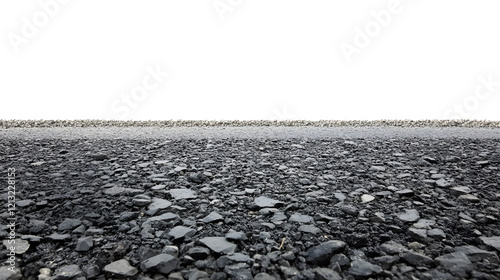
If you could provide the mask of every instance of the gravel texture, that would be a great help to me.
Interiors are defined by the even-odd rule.
[[[229,127],[181,128],[175,133],[167,134],[168,128],[153,127],[107,128],[19,128],[0,129],[0,169],[6,183],[8,168],[15,168],[15,250],[16,269],[9,270],[10,249],[4,245],[0,252],[0,279],[277,279],[500,279],[500,136],[497,128],[415,127],[271,127],[264,133],[261,127]],[[0,214],[0,237],[7,242],[11,234],[9,215],[6,207]],[[0,198],[7,202],[8,196],[6,187]],[[150,129],[150,134],[144,137],[144,129]]]
[[[45,127],[194,127],[198,128],[203,127],[260,127],[267,126],[302,127],[306,126],[321,127],[389,127],[465,127],[500,128],[500,121],[476,120],[374,120],[370,121],[366,120],[321,120],[317,121],[297,120],[278,120],[274,121],[270,120],[251,120],[247,121],[235,120],[221,120],[217,121],[193,120],[166,120],[156,121],[152,120],[144,121],[94,120],[0,120],[0,128],[22,128]]]
[[[237,127],[230,127],[64,127],[42,128],[18,128],[0,129],[0,138],[5,139],[76,139],[129,139],[133,140],[178,139],[226,139],[230,138],[245,139],[336,139],[341,138],[348,139],[352,138],[375,139],[408,138],[444,138],[477,139],[500,139],[500,128],[437,127],[316,127],[312,126],[302,127],[267,126],[261,127]]]

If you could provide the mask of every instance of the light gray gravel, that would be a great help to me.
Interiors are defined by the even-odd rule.
[[[428,127],[459,127],[482,128],[500,128],[500,121],[474,120],[369,120],[321,120],[317,121],[297,120],[218,120],[158,120],[136,121],[102,120],[0,120],[0,128],[21,128],[44,127],[264,127],[268,126],[277,127],[300,127],[304,126],[323,127]]]
[[[0,138],[7,139],[201,139],[205,138],[214,139],[239,138],[275,138],[279,139],[294,138],[314,138],[318,139],[337,138],[355,139],[360,138],[378,138],[382,139],[401,138],[439,138],[482,139],[500,139],[500,128],[452,127],[404,127],[384,126],[378,127],[374,126],[360,127],[349,126],[341,127],[295,126],[274,126],[218,127],[214,126],[198,127],[150,127],[54,127],[16,128],[0,129]]]

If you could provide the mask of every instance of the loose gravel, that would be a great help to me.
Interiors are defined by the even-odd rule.
[[[105,139],[153,140],[158,139],[286,139],[356,139],[360,138],[365,139],[417,138],[424,139],[500,139],[500,128],[477,128],[455,127],[315,127],[311,126],[305,127],[279,127],[265,126],[263,127],[134,127],[65,127],[43,128],[18,128],[0,129],[0,139],[16,139],[20,140],[29,139],[63,139],[67,140],[90,139],[98,140]]]
[[[500,279],[500,136],[497,128],[433,127],[232,127],[179,127],[108,127],[8,128],[0,130],[0,169],[6,182],[8,168],[15,168],[16,192],[15,269],[9,270],[10,248],[5,244],[11,234],[7,208],[0,213],[0,237],[6,241],[0,252],[0,279],[364,279]],[[9,199],[6,191],[0,196],[5,202]]]
[[[366,120],[321,120],[317,121],[297,120],[251,120],[247,121],[237,120],[222,120],[216,121],[194,120],[168,120],[156,121],[152,120],[144,121],[94,120],[0,120],[0,128],[22,128],[45,127],[194,127],[198,128],[203,127],[259,127],[270,126],[274,127],[278,126],[293,127],[302,127],[306,126],[321,127],[403,127],[451,127],[500,128],[500,121],[474,120],[374,120],[370,121]]]

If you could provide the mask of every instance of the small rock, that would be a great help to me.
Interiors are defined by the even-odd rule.
[[[337,254],[336,254],[330,259],[330,263],[333,264],[337,264],[342,267],[345,267],[349,265],[350,264],[350,260],[345,254],[341,253]]]
[[[436,222],[435,220],[423,219],[419,219],[417,223],[413,224],[412,227],[419,229],[429,229],[436,224]]]
[[[55,271],[53,279],[56,280],[69,280],[84,276],[84,272],[82,271],[78,265],[66,265],[59,268]]]
[[[138,270],[134,267],[132,267],[126,259],[121,259],[119,260],[111,263],[105,266],[103,270],[108,273],[114,274],[114,275],[122,277],[132,277],[138,273]]]
[[[134,205],[141,207],[149,205],[152,202],[150,198],[144,195],[139,195],[132,200],[132,201]]]
[[[33,205],[36,203],[32,200],[18,200],[14,203],[19,207],[26,207],[32,205]]]
[[[237,263],[246,263],[252,260],[249,256],[241,253],[230,253],[232,254],[225,255],[220,257],[217,261],[217,265],[222,268],[230,264]]]
[[[190,248],[186,254],[193,258],[195,260],[203,260],[210,256],[210,251],[208,248],[200,247],[192,247],[194,248]]]
[[[26,252],[30,247],[30,245],[28,241],[21,239],[10,239],[8,240],[3,240],[3,243],[6,248],[9,248],[9,252],[12,246],[14,249],[15,254],[22,254]]]
[[[413,249],[411,250],[417,251],[421,250],[424,246],[424,245],[418,242],[415,241],[413,242],[408,243],[408,248]]]
[[[420,219],[419,213],[417,210],[413,209],[408,209],[410,210],[405,210],[405,212],[398,215],[398,218],[403,221],[406,222],[414,222]]]
[[[102,161],[108,159],[108,156],[104,154],[95,154],[90,156],[93,160],[98,161]]]
[[[59,224],[58,229],[60,231],[71,230],[81,225],[82,223],[80,219],[74,219],[66,218],[64,221]]]
[[[201,238],[200,242],[207,247],[213,251],[220,254],[226,254],[233,253],[237,247],[236,244],[230,243],[232,242],[228,242],[226,238],[222,237],[206,237],[202,239]]]
[[[107,189],[102,192],[107,195],[116,196],[124,192],[125,192],[125,188],[120,186],[114,186],[112,187]]]
[[[289,168],[285,165],[280,165],[278,168],[278,170],[282,171],[287,169]]]
[[[459,216],[461,219],[475,223],[478,222],[475,219],[466,214],[462,212],[461,213],[460,211]]]
[[[182,226],[177,226],[173,228],[168,232],[168,236],[175,242],[184,240],[186,237],[190,237],[194,235],[196,232],[196,230],[188,227]]]
[[[468,274],[474,269],[474,266],[464,253],[460,252],[456,252],[448,254],[435,258],[436,263],[442,267],[446,271],[456,276],[463,278],[468,278]]]
[[[23,278],[20,268],[16,267],[6,266],[1,266],[0,269],[0,280],[19,280]]]
[[[158,185],[156,185],[150,188],[153,190],[157,190],[156,191],[165,189],[166,187],[166,185],[160,184]]]
[[[49,236],[46,237],[49,239],[55,241],[62,241],[69,240],[71,239],[71,235],[67,234],[62,234],[54,233]]]
[[[104,232],[104,230],[100,228],[90,228],[85,231],[85,233],[88,235],[102,235]]]
[[[358,215],[358,211],[356,207],[352,205],[348,205],[344,204],[340,206],[340,210],[345,213],[352,216],[356,216]]]
[[[490,162],[486,160],[487,161],[477,161],[476,164],[482,167],[486,166],[490,164]]]
[[[349,270],[349,274],[354,276],[357,277],[368,277],[374,275],[376,275],[382,272],[382,268],[378,265],[374,265],[366,261],[362,260],[354,260],[351,264],[351,266]]]
[[[118,220],[123,222],[127,222],[137,218],[139,217],[139,213],[137,212],[123,212],[120,216]]]
[[[327,268],[315,268],[314,270],[315,276],[314,280],[342,280],[342,277],[335,271],[331,269]]]
[[[197,198],[197,194],[192,190],[188,189],[170,189],[169,192],[173,199],[177,200],[186,199],[192,199]]]
[[[300,272],[295,268],[293,267],[284,266],[280,266],[279,268],[283,275],[285,279],[299,279]]]
[[[307,262],[318,264],[325,264],[329,262],[331,257],[335,254],[343,251],[347,245],[345,242],[337,240],[331,240],[333,241],[328,241],[308,249],[307,252]]]
[[[382,166],[371,166],[369,170],[371,171],[382,172],[386,170],[386,168]]]
[[[160,254],[154,257],[144,260],[146,261],[141,262],[140,267],[142,271],[147,272],[154,273],[158,272],[166,275],[173,271],[173,270],[177,269],[180,263],[178,259],[172,255],[166,254]]]
[[[46,226],[46,222],[41,220],[32,219],[31,218],[28,226],[30,229],[30,233],[35,234],[42,232]]]
[[[454,187],[450,189],[451,194],[455,196],[458,196],[468,194],[472,191],[471,190],[469,187],[461,186],[457,186],[459,187]]]
[[[242,263],[237,263],[232,265],[228,265],[224,267],[224,272],[225,272],[230,276],[229,279],[240,280],[253,280],[252,273],[247,267],[249,265]]]
[[[248,194],[254,194],[256,190],[257,189],[245,188],[245,193]]]
[[[495,217],[490,215],[485,215],[484,220],[485,223],[490,224],[497,223],[498,221],[499,220]]]
[[[86,228],[85,227],[84,225],[80,225],[80,226],[76,228],[71,232],[74,234],[81,234],[85,233]]]
[[[173,272],[168,275],[168,280],[183,280],[185,279],[182,274],[181,272]],[[191,271],[185,276],[187,277],[189,276],[188,280],[191,279],[191,276],[197,272],[200,272],[196,270],[195,271]],[[152,280],[151,278],[143,279],[145,278],[141,278],[138,280]],[[162,277],[158,279],[160,279],[162,280],[166,278]],[[194,275],[194,277],[197,277],[197,275]],[[192,278],[194,279],[199,279],[197,278]]]
[[[144,223],[149,223],[155,221],[173,221],[180,220],[180,219],[179,215],[172,213],[168,212],[157,216],[155,216],[147,219]]]
[[[442,240],[446,238],[446,235],[443,230],[439,229],[430,229],[432,230],[427,230],[427,235],[432,238],[436,240]]]
[[[404,197],[410,197],[414,195],[414,191],[410,189],[402,189],[404,190],[399,190],[395,192],[397,194]]]
[[[226,239],[231,240],[239,241],[240,240],[247,240],[247,237],[245,233],[243,232],[237,232],[231,229],[225,236]]]
[[[426,229],[422,229],[410,228],[408,230],[408,235],[417,241],[424,243],[427,241],[427,231]]]
[[[200,184],[204,182],[207,178],[203,175],[204,174],[200,172],[198,173],[189,173],[187,177],[188,181]]]
[[[380,247],[380,249],[384,252],[388,254],[393,255],[397,254],[402,253],[408,250],[408,248],[407,248],[401,244],[394,241],[390,241],[383,243]]]
[[[261,272],[254,276],[254,280],[276,280],[276,278],[275,277],[268,274],[264,272]]]
[[[446,161],[451,162],[457,162],[461,160],[460,157],[454,156],[447,156],[445,159]]]
[[[443,178],[440,179],[435,182],[435,183],[437,186],[442,187],[447,187],[451,186],[451,183],[445,179]]]
[[[334,195],[335,198],[341,201],[343,201],[347,198],[344,194],[339,192],[335,192]]]
[[[423,273],[423,276],[425,276],[425,278],[420,278],[422,279],[435,280],[433,279],[446,280],[458,280],[457,278],[450,274],[437,269],[432,269],[428,271]]]
[[[75,251],[81,252],[85,252],[90,250],[91,247],[93,247],[93,241],[92,237],[82,237],[78,239]]]
[[[465,246],[460,246],[455,248],[456,251],[464,253],[468,257],[471,262],[480,262],[484,260],[488,260],[491,263],[499,264],[500,263],[498,255],[495,252],[483,250],[471,245],[467,245]]]
[[[159,254],[158,250],[155,250],[145,246],[141,246],[137,251],[137,257],[140,262],[153,257]],[[122,251],[122,249],[120,248],[116,248],[115,251]],[[124,244],[122,243],[118,246],[124,246]],[[121,254],[116,254],[119,255],[124,255],[124,254],[126,251]]]
[[[374,200],[375,198],[376,197],[366,194],[365,194],[361,196],[361,199],[362,203],[367,203]]]
[[[169,201],[164,199],[158,198],[153,198],[151,204],[149,204],[148,209],[148,211],[147,211],[149,215],[154,215],[160,210],[166,209],[167,208],[171,206],[173,204]]]
[[[296,214],[292,214],[290,218],[289,219],[290,222],[305,223],[313,223],[314,221],[313,217],[312,217],[308,215]]]
[[[410,264],[414,266],[422,266],[431,267],[434,263],[433,259],[429,257],[419,253],[412,251],[407,251],[401,254],[401,258],[403,259]]]
[[[479,198],[471,194],[463,194],[465,195],[460,195],[458,198],[462,200],[463,200],[474,203],[478,203],[480,200]]]
[[[389,224],[388,226],[387,224],[387,230],[397,233],[403,232],[403,229],[400,227],[396,225]]]
[[[325,215],[321,213],[318,213],[314,215],[314,220],[319,221],[332,221],[336,220],[336,218],[326,215]]]
[[[299,231],[309,233],[316,235],[320,233],[321,231],[320,229],[312,225],[301,225],[298,229]]]
[[[271,219],[272,222],[276,224],[277,223],[281,223],[281,222],[286,220],[287,218],[287,217],[283,212],[279,211],[280,212],[275,212],[272,218]]]
[[[306,178],[301,178],[300,180],[299,178],[299,183],[301,183],[303,185],[311,185],[312,182],[308,179]]]
[[[382,268],[386,270],[390,270],[391,267],[401,259],[397,256],[385,255],[386,256],[376,257],[374,259],[375,261],[380,264]]]
[[[431,179],[437,179],[444,178],[447,176],[444,174],[432,174],[431,177]]]
[[[434,158],[428,156],[424,156],[422,159],[425,161],[429,162],[430,163],[437,163],[437,160]]]
[[[375,212],[372,217],[369,218],[371,222],[377,223],[381,223],[385,222],[385,217],[384,213],[380,212]]]
[[[227,274],[224,272],[216,272],[212,274],[210,280],[227,280],[228,278],[227,279]]]
[[[30,235],[23,235],[22,234],[21,239],[26,240],[30,241],[28,242],[33,242],[37,243],[41,241],[42,238],[40,236]]]
[[[261,197],[255,198],[254,202],[258,207],[263,208],[274,208],[283,206],[285,204],[281,201],[276,200],[263,196],[259,196]]]
[[[490,247],[494,248],[498,251],[500,251],[500,236],[485,237],[483,236],[480,238],[484,244]]]
[[[38,280],[50,280],[52,279],[51,274],[51,270],[48,268],[41,268],[39,271],[39,273]]]
[[[214,222],[223,221],[224,219],[224,217],[218,213],[214,211],[212,212],[204,218],[201,220],[205,223],[210,223]]]
[[[178,257],[179,249],[177,246],[168,245],[164,247],[161,252],[162,253],[171,255],[175,257]]]

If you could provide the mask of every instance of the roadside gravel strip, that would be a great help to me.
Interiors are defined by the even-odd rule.
[[[245,127],[213,127],[206,127],[79,127],[28,128],[18,128],[0,129],[0,138],[5,139],[138,139],[229,139],[233,138],[242,139],[299,139],[303,138],[314,139],[326,139],[337,138],[354,139],[359,138],[370,139],[411,138],[449,138],[472,139],[500,139],[500,128],[478,128],[456,127],[319,127],[309,126],[303,127],[273,126],[255,127],[251,126]]]
[[[308,138],[313,139],[336,138],[431,138],[496,139],[500,138],[500,122],[494,121],[454,120],[423,120],[419,121],[403,120],[355,121],[191,121],[114,121],[92,120],[74,120],[70,121],[58,120],[0,120],[0,138],[9,139],[160,139],[164,138],[173,139],[207,139],[248,138],[252,139],[269,138],[283,139],[292,138]]]
[[[295,120],[274,121],[268,120],[253,120],[249,121],[231,120],[212,121],[198,120],[189,120],[139,121],[98,120],[0,120],[0,128],[22,128],[45,127],[193,127],[197,128],[204,127],[263,127],[267,126],[276,127],[356,127],[458,127],[481,128],[500,128],[500,121],[472,120],[375,120],[371,121],[357,120],[321,120],[317,121]]]
[[[17,126],[3,122],[0,131],[0,167],[4,189],[0,199],[16,205],[14,210],[6,203],[0,214],[0,239],[4,240],[0,252],[0,279],[135,279],[140,280],[299,279],[500,279],[500,128],[491,123],[487,126],[454,126],[354,125],[306,126],[284,125],[185,126],[169,125],[118,126],[106,125],[99,127],[58,124],[52,127],[31,123]],[[15,193],[8,193],[8,186],[14,186]]]

